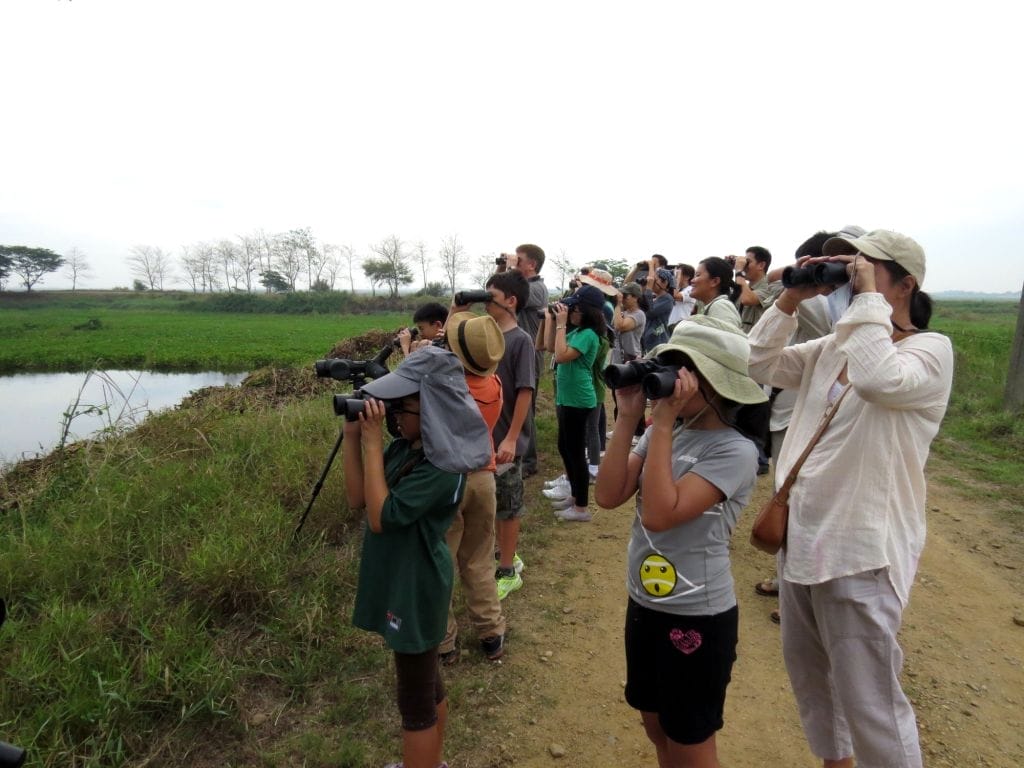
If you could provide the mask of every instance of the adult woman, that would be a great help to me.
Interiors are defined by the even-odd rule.
[[[367,518],[353,618],[355,626],[381,634],[395,656],[398,707],[402,717],[403,763],[406,768],[435,768],[440,765],[447,708],[446,696],[438,665],[438,646],[445,634],[454,571],[445,536],[463,496],[466,473],[488,465],[491,453],[490,433],[467,388],[461,365],[455,355],[436,346],[413,351],[395,371],[364,386],[365,406],[357,421],[346,421],[343,455],[347,498],[351,509],[365,508]],[[384,450],[382,429],[386,405],[396,423],[399,436]]]
[[[711,257],[700,261],[691,284],[691,297],[698,301],[698,314],[714,317],[742,329],[742,325],[739,312],[735,305],[740,293],[740,287],[733,281],[733,268],[727,261],[718,257]]]
[[[544,347],[552,351],[556,369],[556,417],[558,429],[558,446],[569,485],[568,493],[560,487],[543,493],[552,500],[559,518],[566,521],[589,522],[592,516],[588,510],[590,477],[586,455],[585,441],[587,418],[597,404],[593,368],[600,346],[600,336],[605,335],[604,297],[601,291],[591,285],[585,285],[554,307],[554,325],[548,324]],[[574,330],[567,330],[570,323]]]
[[[636,512],[628,553],[626,641],[627,671],[626,700],[641,713],[646,733],[655,746],[660,767],[717,768],[716,732],[721,729],[726,687],[730,679],[737,638],[738,614],[729,558],[728,541],[743,506],[750,500],[756,476],[757,452],[753,443],[733,426],[732,415],[740,403],[765,402],[764,392],[747,375],[748,342],[741,332],[714,318],[696,317],[677,326],[669,342],[653,349],[651,356],[663,363],[679,366],[671,394],[654,402],[651,425],[631,453],[630,445],[636,423],[643,416],[645,399],[640,385],[618,389],[619,412],[594,493],[601,507],[615,508],[637,493]]]
[[[787,544],[779,559],[783,652],[811,749],[828,767],[869,766],[920,767],[921,757],[913,710],[898,681],[903,656],[896,638],[925,537],[925,459],[948,402],[954,361],[948,338],[925,332],[931,312],[930,298],[919,290],[925,275],[925,252],[909,236],[878,229],[852,240],[833,238],[824,243],[823,257],[801,262],[838,261],[847,264],[851,302],[831,335],[789,347],[784,346],[796,328],[799,303],[817,294],[816,288],[787,288],[751,332],[751,374],[760,382],[799,391],[775,475],[780,483],[812,437],[827,406],[849,388],[832,421],[802,467],[791,493]]]

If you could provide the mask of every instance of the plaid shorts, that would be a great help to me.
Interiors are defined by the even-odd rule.
[[[496,520],[507,520],[521,517],[526,510],[523,503],[524,493],[524,484],[522,474],[522,457],[517,457],[513,465],[504,472],[495,475],[496,505]]]

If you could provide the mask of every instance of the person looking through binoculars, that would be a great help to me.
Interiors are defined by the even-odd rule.
[[[454,567],[444,538],[464,495],[466,474],[487,465],[491,457],[491,440],[487,426],[469,392],[460,360],[450,351],[434,346],[414,351],[394,371],[362,386],[363,408],[344,424],[343,460],[348,507],[365,510],[366,521],[352,624],[381,635],[394,653],[397,678],[397,702],[402,721],[402,747],[404,768],[435,768],[440,765],[447,710],[446,695],[439,668],[438,647],[446,633]],[[385,449],[383,433],[386,413],[393,419],[397,435]]]

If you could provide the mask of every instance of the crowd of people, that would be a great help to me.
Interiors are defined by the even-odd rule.
[[[540,376],[552,368],[560,472],[542,490],[560,521],[587,524],[597,512],[635,501],[635,517],[627,546],[626,701],[638,711],[660,766],[717,767],[716,740],[738,645],[738,612],[729,556],[730,537],[758,479],[772,465],[777,486],[795,466],[786,542],[778,556],[777,575],[755,586],[761,594],[779,594],[782,650],[809,746],[827,768],[922,765],[915,717],[898,679],[903,659],[896,637],[925,538],[924,463],[949,399],[954,355],[948,339],[928,330],[932,302],[924,292],[925,254],[915,240],[895,232],[847,227],[815,233],[796,249],[794,262],[774,269],[768,249],[752,245],[740,257],[706,257],[694,267],[656,255],[637,264],[618,282],[600,262],[582,267],[568,293],[553,301],[541,278],[545,251],[529,243],[498,259],[479,315],[468,305],[423,305],[412,318],[417,331],[398,334],[405,357],[394,371],[364,386],[365,411],[345,426],[344,467],[349,505],[365,511],[367,522],[353,623],[381,635],[394,653],[403,740],[401,768],[447,766],[442,757],[447,707],[441,669],[463,658],[452,594],[456,576],[482,656],[493,662],[506,653],[506,621],[500,604],[524,585],[518,535],[526,508],[525,478],[538,472],[535,420]],[[832,407],[835,418],[821,431],[822,415]],[[385,445],[384,425],[395,437]]]

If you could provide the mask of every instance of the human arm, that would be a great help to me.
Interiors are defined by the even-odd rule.
[[[568,308],[560,302],[555,305],[553,347],[552,345],[553,358],[556,363],[565,363],[573,360],[580,356],[580,351],[567,343],[567,328]]]
[[[359,425],[361,436],[362,458],[362,506],[366,508],[367,521],[371,530],[376,533],[381,532],[381,513],[388,491],[384,472],[383,449],[383,424],[385,408],[384,403],[368,397],[365,402],[364,410],[359,416]],[[347,477],[349,465],[347,460],[345,466]]]
[[[653,532],[664,531],[694,519],[725,498],[725,493],[707,480],[694,472],[687,472],[678,481],[674,480],[672,470],[673,458],[672,453],[673,433],[680,408],[698,393],[698,381],[695,374],[681,367],[671,396],[658,400],[652,410],[652,423],[643,480],[643,502],[641,521],[644,527]]]
[[[632,318],[625,314],[624,305],[624,298],[621,293],[616,297],[616,301],[613,313],[613,327],[617,333],[622,333],[634,330],[636,326],[636,321]]]
[[[516,391],[516,397],[512,416],[507,433],[496,450],[496,462],[500,464],[509,463],[515,460],[516,452],[516,443],[529,412],[532,404],[533,388],[521,388]]]
[[[632,440],[637,423],[643,418],[646,401],[641,385],[620,388],[616,392],[618,414],[614,424],[612,436],[608,441],[594,489],[595,502],[603,508],[610,509],[621,505],[634,495],[638,487],[639,476],[644,464],[643,456],[631,452]]]
[[[545,312],[540,321],[535,341],[535,349],[542,351],[554,351],[555,324],[554,320],[550,312]]]

